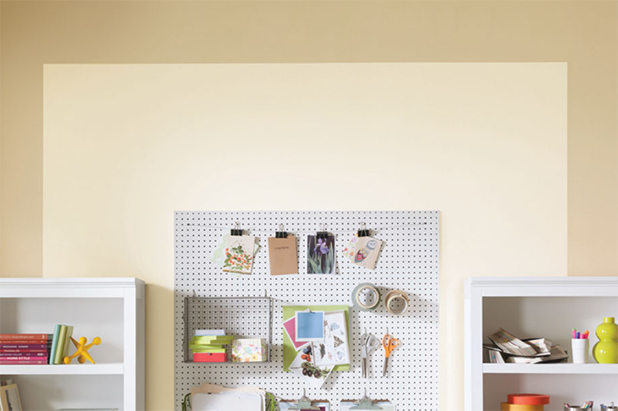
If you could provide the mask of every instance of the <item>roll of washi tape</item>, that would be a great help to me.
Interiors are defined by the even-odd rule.
[[[396,315],[401,315],[408,311],[409,307],[409,299],[408,295],[404,292],[399,290],[392,290],[386,294],[385,299],[385,307],[387,311],[391,314]]]
[[[352,292],[351,298],[354,306],[358,309],[362,311],[372,311],[379,305],[381,297],[379,290],[373,284],[367,283],[362,283],[357,285]]]

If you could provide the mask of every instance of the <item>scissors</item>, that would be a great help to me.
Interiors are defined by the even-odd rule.
[[[367,357],[380,345],[379,341],[373,334],[367,333],[365,328],[365,333],[361,337],[361,346],[362,368],[362,374],[363,378],[367,378]]]
[[[399,345],[399,340],[389,335],[387,331],[383,338],[382,342],[385,352],[385,358],[383,372],[383,377],[385,377],[387,373],[388,360],[393,349]]]

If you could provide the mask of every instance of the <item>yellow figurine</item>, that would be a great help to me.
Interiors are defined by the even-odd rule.
[[[94,345],[98,345],[101,343],[101,339],[98,337],[93,338],[92,344],[86,345],[87,341],[87,337],[82,337],[77,341],[71,337],[71,340],[75,346],[77,350],[73,355],[64,357],[64,364],[70,364],[73,358],[78,357],[78,362],[82,364],[88,359],[93,365],[95,362],[88,352],[89,349]]]

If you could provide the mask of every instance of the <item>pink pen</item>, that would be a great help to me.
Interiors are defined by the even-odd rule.
[[[573,328],[572,333],[572,338],[575,339],[576,337],[576,330],[577,329]]]

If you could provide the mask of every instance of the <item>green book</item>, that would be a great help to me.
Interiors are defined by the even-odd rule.
[[[71,341],[72,333],[73,335],[74,326],[67,326],[67,331],[66,333],[64,347],[62,355],[61,363],[63,363],[64,359],[64,357],[68,356],[69,348]]]
[[[234,339],[234,336],[194,336],[191,340],[192,343],[199,344],[215,344],[219,345],[228,344]]]
[[[62,354],[64,350],[64,345],[66,337],[67,328],[69,328],[65,325],[61,325],[60,331],[57,344],[55,348],[54,356],[54,360],[53,364],[62,364]]]
[[[222,349],[224,345],[228,345],[228,343],[214,344],[201,344],[189,343],[189,349],[193,350],[198,349]]]
[[[51,348],[49,355],[48,363],[50,364],[54,364],[54,357],[61,327],[60,323],[55,326],[55,330],[53,336]]]

